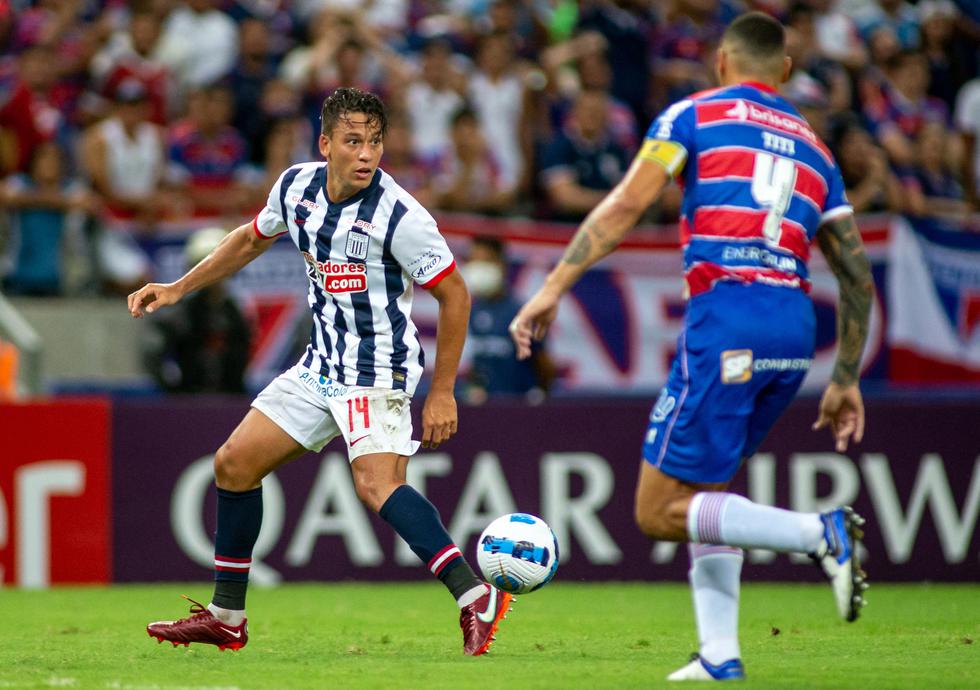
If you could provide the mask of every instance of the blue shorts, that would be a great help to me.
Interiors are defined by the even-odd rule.
[[[751,456],[795,395],[807,373],[815,350],[815,315],[811,300],[799,289],[722,281],[709,291],[691,299],[669,378],[652,411],[643,449],[643,458],[671,477],[693,483],[717,483],[731,480],[744,458]]]

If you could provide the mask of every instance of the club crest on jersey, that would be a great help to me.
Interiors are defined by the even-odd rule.
[[[352,229],[348,232],[345,251],[348,258],[363,260],[367,258],[369,241],[369,237],[366,233]]]
[[[747,382],[752,378],[753,366],[753,353],[751,349],[741,349],[739,350],[726,350],[721,353],[721,380],[723,384],[738,384]]]

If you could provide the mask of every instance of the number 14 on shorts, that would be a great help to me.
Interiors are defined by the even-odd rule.
[[[365,432],[370,432],[370,417],[368,397],[366,396],[347,398],[349,428],[349,432],[353,435],[356,427]],[[357,426],[354,425],[357,421]]]

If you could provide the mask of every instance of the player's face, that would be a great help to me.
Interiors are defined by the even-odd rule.
[[[319,150],[329,164],[328,181],[328,190],[333,201],[340,201],[349,197],[368,186],[371,182],[378,166],[383,152],[383,142],[381,132],[376,121],[369,121],[368,116],[363,113],[350,113],[345,117],[341,117],[329,135],[320,134],[319,143]]]

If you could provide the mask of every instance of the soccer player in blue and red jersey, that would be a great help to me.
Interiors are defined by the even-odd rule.
[[[406,482],[407,465],[420,443],[412,440],[411,396],[423,372],[423,354],[411,313],[414,285],[430,291],[439,304],[436,359],[430,388],[422,412],[422,444],[434,448],[457,432],[457,412],[453,389],[469,316],[469,293],[432,215],[379,167],[387,124],[386,108],[377,96],[351,88],[339,88],[323,102],[319,149],[326,161],[297,164],[282,172],[257,218],[229,233],[208,256],[173,284],[147,284],[129,296],[127,305],[134,318],[179,301],[186,295],[233,274],[267,250],[278,236],[288,235],[304,258],[309,283],[308,302],[314,317],[310,343],[297,364],[272,381],[252,403],[252,408],[216,454],[214,463],[218,498],[215,543],[215,587],[209,606],[194,603],[189,618],[151,623],[146,631],[158,640],[187,645],[193,642],[238,650],[248,642],[245,602],[252,551],[263,521],[262,477],[277,468],[341,436],[346,443],[357,496],[397,532],[457,600],[466,655],[481,655],[488,650],[498,625],[510,607],[511,595],[488,586],[474,573],[444,527],[436,507]]]
[[[829,426],[839,452],[863,436],[864,412],[858,383],[860,356],[866,341],[873,285],[869,267],[836,162],[808,124],[775,89],[790,73],[782,25],[767,15],[751,12],[736,19],[726,30],[715,59],[721,88],[699,93],[672,105],[655,120],[640,151],[622,182],[587,216],[559,264],[510,325],[520,356],[528,356],[532,339],[541,338],[557,313],[559,299],[589,267],[613,250],[673,177],[685,188],[680,229],[689,302],[673,368],[649,419],[636,497],[636,519],[641,529],[653,539],[690,542],[692,588],[700,645],[698,657],[668,677],[673,680],[724,680],[744,677],[737,634],[739,583],[743,552],[748,547],[811,554],[831,580],[840,616],[849,622],[857,619],[866,585],[856,554],[862,520],[848,508],[805,514],[757,504],[725,490],[745,457],[750,457],[800,387],[815,349],[815,315],[808,291],[807,258],[815,238],[839,282],[838,353],[831,381],[824,392],[814,428]]]

